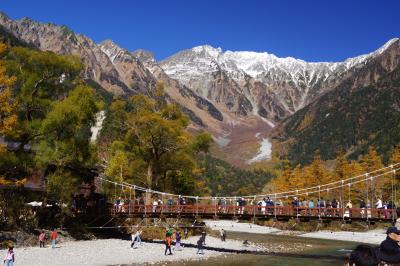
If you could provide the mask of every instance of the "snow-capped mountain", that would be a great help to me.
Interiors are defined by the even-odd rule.
[[[351,89],[357,86],[366,86],[372,84],[399,65],[399,39],[393,39],[374,52],[345,60],[344,62],[308,62],[290,57],[280,58],[272,54],[247,51],[226,51],[206,45],[184,50],[160,62],[156,61],[152,53],[145,50],[129,51],[108,40],[98,44],[86,36],[75,33],[65,26],[37,22],[27,18],[12,20],[0,11],[0,27],[22,41],[31,45],[37,49],[50,51],[60,54],[74,54],[81,58],[85,66],[82,77],[98,89],[103,89],[112,95],[127,96],[138,93],[144,93],[152,97],[152,92],[158,82],[164,82],[166,100],[178,104],[190,118],[192,122],[190,130],[204,129],[211,133],[222,148],[226,159],[235,164],[244,162],[258,153],[254,148],[250,151],[250,147],[267,137],[274,126],[285,123],[297,115],[299,110],[339,87]],[[351,84],[350,88],[342,84]]]
[[[201,95],[213,101],[225,103],[228,107],[232,107],[232,97],[228,92],[226,98],[222,98],[217,89],[221,77],[233,88],[232,94],[242,94],[251,105],[247,107],[247,111],[257,114],[264,108],[264,97],[273,95],[277,99],[280,106],[287,112],[292,113],[302,108],[321,94],[335,86],[338,82],[338,78],[342,79],[350,70],[364,64],[372,58],[380,54],[398,39],[392,39],[376,51],[369,54],[359,56],[354,58],[350,58],[343,62],[308,62],[290,57],[280,58],[272,54],[247,51],[224,51],[220,48],[216,48],[206,45],[182,51],[168,58],[160,63],[166,74],[193,89]],[[256,90],[253,86],[258,81],[264,86],[263,91]],[[268,118],[279,120],[280,116],[269,116]]]

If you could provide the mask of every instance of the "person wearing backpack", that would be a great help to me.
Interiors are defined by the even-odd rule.
[[[167,232],[165,242],[166,247],[165,250],[165,255],[167,255],[167,250],[168,252],[169,250],[169,254],[168,255],[172,255],[171,244],[172,246],[172,234],[169,232]]]

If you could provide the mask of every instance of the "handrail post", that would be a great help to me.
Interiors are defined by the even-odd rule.
[[[198,206],[199,202],[197,201],[199,201],[199,197],[197,195],[196,198],[196,216],[198,216]]]
[[[217,200],[215,196],[214,198],[214,214],[216,218],[217,214],[217,201],[215,200]]]
[[[144,213],[146,217],[147,213],[147,207],[146,203],[147,199],[148,195],[147,197],[148,192],[148,188],[145,192],[144,208]]]
[[[234,213],[233,213],[235,218],[236,214],[236,197],[235,195],[234,200],[233,207]]]
[[[131,213],[131,208],[132,200],[131,199],[132,189],[130,186],[129,198],[130,196],[129,201],[128,210],[129,216]]]

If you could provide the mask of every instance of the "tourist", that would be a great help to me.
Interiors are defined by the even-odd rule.
[[[120,204],[121,200],[120,198],[117,198],[114,205],[115,208],[115,212],[118,213],[120,209],[118,208],[120,208]]]
[[[120,199],[119,206],[119,212],[125,212],[125,205],[123,204],[125,204],[124,200]]]
[[[261,209],[263,215],[264,213],[265,215],[266,211],[267,202],[265,198],[261,201]]]
[[[182,250],[181,241],[181,236],[179,231],[177,231],[175,235],[175,250]]]
[[[227,205],[226,198],[222,198],[221,204],[223,212],[224,213],[226,213],[226,207]]]
[[[142,230],[137,230],[136,233],[135,237],[135,241],[138,245],[142,245],[141,234],[142,234]]]
[[[384,209],[384,217],[386,220],[389,216],[388,207],[388,203],[386,202],[383,203],[383,208],[381,209]]]
[[[361,199],[360,204],[360,208],[361,210],[360,215],[361,213],[361,218],[365,218],[365,211],[366,205],[363,199]]]
[[[56,249],[56,242],[58,234],[57,233],[56,229],[53,229],[51,235],[51,241],[53,250],[55,247]]]
[[[352,204],[350,200],[346,205],[345,207],[345,211],[343,217],[350,218],[351,216],[351,214]]]
[[[221,229],[220,232],[221,241],[224,242],[226,241],[226,231],[223,229]]]
[[[158,204],[158,200],[156,199],[154,199],[153,203],[153,207],[152,212],[156,212],[157,210]]]
[[[167,201],[168,212],[171,212],[172,211],[172,207],[174,203],[172,198],[170,197]]]
[[[383,204],[381,199],[379,198],[377,198],[377,203],[376,201],[375,205],[377,209],[382,209],[383,208]]]
[[[42,247],[45,248],[45,242],[46,236],[44,231],[41,231],[40,235],[39,236],[39,245],[41,249]]]
[[[333,216],[337,216],[338,215],[337,213],[337,209],[339,205],[339,203],[336,199],[335,197],[332,201],[331,205],[332,205],[333,212]]]
[[[204,254],[203,246],[204,244],[204,240],[202,235],[197,242],[197,246],[198,250],[197,249],[197,254],[202,254],[200,255]]]
[[[306,208],[308,207],[308,202],[305,198],[302,202],[302,206]]]
[[[314,208],[314,202],[312,198],[309,202],[309,208],[312,209]]]
[[[351,252],[348,266],[378,266],[380,261],[379,257],[379,253],[377,249],[372,247],[368,245],[359,245]]]
[[[205,241],[206,239],[206,233],[204,230],[201,235],[203,240],[203,245],[206,245]]]
[[[4,265],[7,266],[13,266],[13,265],[15,261],[15,255],[13,249],[13,247],[9,247],[8,251],[4,259]]]
[[[169,254],[168,255],[172,255],[171,247],[172,243],[172,233],[171,235],[170,231],[167,231],[166,235],[165,244],[166,248],[165,249],[165,255],[167,255],[167,250],[168,252],[169,250]]]
[[[158,211],[162,212],[164,208],[164,203],[162,199],[158,199],[158,203],[157,201],[158,205]]]
[[[135,234],[133,230],[131,233],[131,248],[134,248],[135,245],[136,233]]]
[[[325,201],[322,196],[321,198],[319,198],[317,202],[317,206],[320,212],[320,215],[323,216],[325,215],[325,208],[326,206]]]
[[[183,211],[186,204],[186,201],[184,197],[179,196],[179,202],[180,210],[178,211],[182,212]]]
[[[396,208],[396,213],[397,217],[395,225],[397,228],[400,228],[400,207]]]
[[[186,226],[184,229],[184,236],[186,240],[188,237],[188,230]]]
[[[400,248],[399,244],[400,238],[400,230],[397,229],[397,227],[389,227],[386,232],[387,236],[387,237],[380,245],[379,252],[380,250],[380,259],[388,263],[400,263]]]
[[[238,214],[243,214],[244,212],[245,201],[244,198],[240,197],[237,201],[238,210]]]

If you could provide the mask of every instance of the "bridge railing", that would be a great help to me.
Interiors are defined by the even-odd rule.
[[[369,219],[391,219],[396,214],[395,209],[358,208],[312,208],[304,207],[282,206],[256,206],[250,205],[244,206],[228,205],[224,206],[216,205],[205,205],[201,204],[191,205],[145,205],[129,204],[117,205],[115,204],[111,210],[112,214],[176,214],[211,215],[221,216],[228,215],[232,216],[251,215],[259,217],[260,216],[273,216],[280,217],[284,216],[293,217],[335,217]]]

